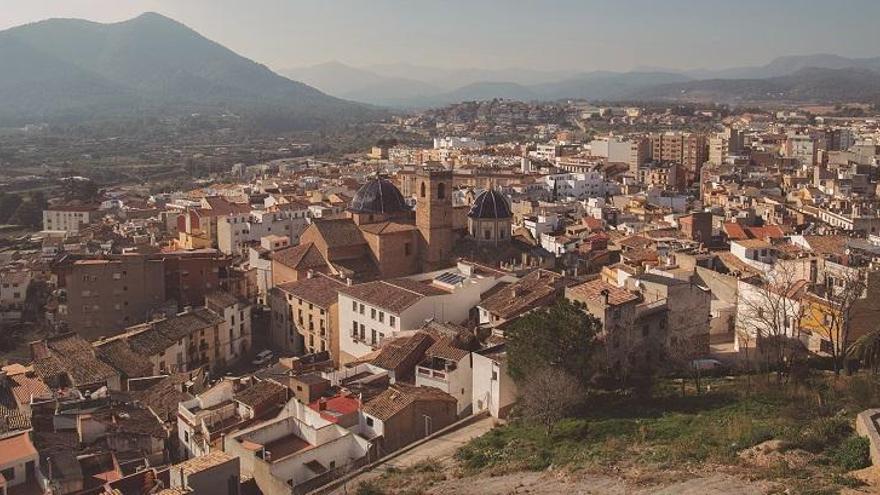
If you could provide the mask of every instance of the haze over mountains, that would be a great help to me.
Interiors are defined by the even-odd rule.
[[[276,126],[293,128],[312,127],[330,122],[371,117],[375,110],[365,105],[340,100],[302,83],[290,80],[205,38],[182,24],[158,14],[148,13],[127,21],[107,25],[76,19],[53,19],[9,29],[0,33],[0,123],[11,124],[38,121],[77,121],[152,116],[162,117],[185,115],[195,112],[228,112],[257,117]]]
[[[627,99],[713,99],[723,102],[778,100],[809,101],[877,101],[880,95],[876,77],[880,72],[880,58],[850,58],[829,54],[778,57],[765,65],[713,70],[700,69],[686,71],[658,68],[643,68],[628,72],[612,72],[542,71],[527,69],[488,70],[480,69],[449,69],[401,64],[358,68],[335,62],[281,71],[286,75],[314,86],[336,96],[356,101],[392,107],[415,108],[448,104],[458,101],[499,97],[523,100],[552,100],[568,98],[580,98],[604,100]]]
[[[710,70],[680,71],[650,67],[629,72],[513,69],[495,70],[475,68],[449,69],[407,64],[395,64],[358,68],[335,62],[285,71],[283,76],[204,37],[180,23],[158,14],[148,13],[124,22],[104,24],[74,19],[53,19],[0,31],[0,126],[40,122],[99,122],[125,119],[181,117],[194,113],[235,114],[251,124],[272,129],[298,129],[369,120],[388,114],[374,105],[396,108],[419,108],[500,97],[527,101],[578,98],[597,100],[697,100],[739,103],[770,101],[853,101],[880,102],[880,57],[855,59],[826,54],[780,57],[763,66]]]

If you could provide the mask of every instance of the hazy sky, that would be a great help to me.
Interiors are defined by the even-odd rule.
[[[121,21],[149,10],[174,18],[245,56],[278,69],[336,60],[356,66],[403,62],[429,66],[498,68],[516,67],[626,70],[638,66],[682,68],[714,68],[765,63],[775,56],[823,52],[851,56],[880,56],[880,0],[398,0],[0,0],[0,29],[53,17],[77,17],[103,22]]]

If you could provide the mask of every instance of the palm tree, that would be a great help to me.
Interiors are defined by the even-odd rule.
[[[850,347],[847,352],[847,356],[857,360],[864,365],[870,367],[873,372],[877,373],[880,369],[880,329],[875,329],[858,338]]]

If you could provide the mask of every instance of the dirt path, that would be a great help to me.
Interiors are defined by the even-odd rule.
[[[541,495],[561,494],[572,495],[736,495],[766,494],[772,492],[772,486],[765,483],[748,482],[729,475],[720,474],[654,486],[635,486],[617,477],[597,475],[586,475],[575,480],[562,478],[550,473],[525,472],[493,477],[479,477],[448,480],[432,485],[425,493],[438,495],[454,493],[464,495],[499,495],[518,494]]]
[[[493,428],[495,419],[490,417],[485,417],[454,431],[420,445],[384,464],[360,475],[350,480],[344,485],[329,493],[332,494],[344,494],[353,493],[361,483],[375,479],[389,470],[402,470],[428,460],[435,463],[446,465],[451,464],[452,457],[459,448],[475,438],[484,434]]]

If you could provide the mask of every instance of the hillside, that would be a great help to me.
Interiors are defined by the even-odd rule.
[[[294,70],[289,72],[330,93],[351,100],[397,108],[420,108],[444,105],[461,101],[499,98],[548,101],[572,98],[595,100],[714,100],[722,102],[760,102],[775,101],[802,102],[875,101],[876,74],[880,74],[880,58],[851,58],[827,54],[778,57],[764,65],[716,70],[677,71],[659,68],[647,68],[626,72],[599,71],[574,73],[520,69],[490,70],[466,69],[448,69],[400,64],[355,68],[336,62]]]
[[[659,85],[633,92],[627,95],[630,99],[657,100],[717,101],[726,103],[776,101],[817,102],[880,102],[880,73],[865,69],[832,69],[806,68],[789,75],[766,78],[736,79],[714,79]]]
[[[264,66],[241,56],[177,22],[158,14],[148,13],[124,22],[105,24],[73,19],[54,19],[0,31],[0,66],[15,68],[0,72],[0,123],[13,124],[37,120],[76,121],[103,118],[121,118],[147,115],[164,116],[226,111],[254,115],[270,114],[273,120],[294,127],[312,127],[335,121],[369,117],[375,111],[368,107],[331,97],[308,85],[279,76]]]

